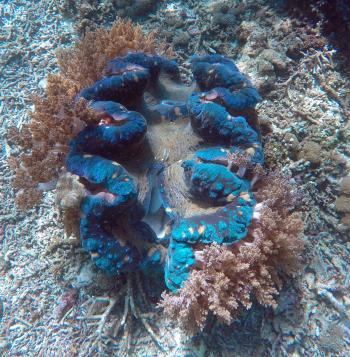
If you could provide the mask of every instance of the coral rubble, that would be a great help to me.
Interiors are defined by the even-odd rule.
[[[112,21],[118,16],[122,18],[138,19],[146,16],[157,7],[158,0],[106,0],[102,1],[92,0],[80,0],[76,1],[68,0],[59,0],[55,1],[57,9],[62,15],[65,18],[74,19],[76,24],[75,28],[80,33],[84,33],[88,30],[93,30],[102,25]]]
[[[292,13],[296,14],[300,17],[308,19],[308,20],[318,24],[324,34],[329,37],[332,42],[335,42],[335,45],[343,49],[348,53],[349,47],[347,43],[341,40],[345,37],[349,35],[350,29],[350,6],[348,1],[344,0],[315,0],[307,2],[298,0],[296,1],[284,1],[283,5]]]
[[[341,219],[341,223],[348,229],[350,228],[350,176],[347,176],[342,178],[340,182],[340,196],[338,196],[335,202],[335,206],[337,211],[343,215]]]

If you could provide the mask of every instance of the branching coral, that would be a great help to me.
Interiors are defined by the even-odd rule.
[[[104,24],[109,23],[115,19],[116,17],[136,19],[140,17],[144,17],[148,15],[150,11],[154,10],[159,1],[155,0],[106,0],[102,1],[98,0],[55,0],[54,2],[57,8],[64,17],[74,18],[75,28],[78,33],[83,33],[88,29],[93,29]]]
[[[188,331],[193,333],[204,327],[208,315],[212,313],[223,323],[230,324],[242,307],[249,309],[252,304],[252,296],[262,305],[276,307],[276,302],[275,298],[282,283],[279,271],[292,277],[300,269],[302,262],[303,241],[300,236],[303,228],[303,224],[299,214],[288,212],[291,202],[289,198],[293,196],[292,190],[286,179],[277,175],[268,175],[255,196],[264,200],[256,206],[262,207],[258,214],[259,218],[255,219],[248,235],[245,239],[231,246],[212,244],[208,246],[198,246],[195,252],[196,265],[191,272],[189,277],[177,294],[171,293],[163,293],[163,299],[160,304],[171,319],[176,321]]]

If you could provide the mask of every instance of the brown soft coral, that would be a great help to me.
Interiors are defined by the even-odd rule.
[[[10,128],[8,132],[9,142],[19,145],[23,150],[19,157],[11,157],[10,164],[16,174],[12,185],[17,192],[16,199],[18,207],[24,210],[31,207],[39,201],[42,196],[39,183],[47,182],[57,178],[63,167],[68,148],[69,141],[89,122],[95,122],[99,119],[87,106],[87,102],[82,99],[74,104],[74,97],[84,87],[91,84],[102,76],[102,70],[108,60],[125,54],[129,51],[143,51],[151,54],[155,49],[153,34],[145,35],[138,26],[133,25],[130,21],[119,20],[109,30],[99,29],[93,32],[89,32],[72,48],[59,51],[57,55],[60,73],[48,76],[44,97],[34,96],[33,101],[35,109],[30,115],[31,120],[19,131],[15,128]]]
[[[188,331],[193,333],[203,328],[209,313],[213,313],[223,323],[230,324],[241,306],[247,309],[251,308],[251,296],[254,296],[259,303],[265,306],[276,306],[275,298],[282,284],[279,272],[282,271],[286,274],[292,276],[298,272],[302,265],[303,240],[300,236],[303,229],[303,224],[299,213],[289,213],[289,207],[293,193],[292,188],[286,179],[279,175],[269,175],[262,182],[256,196],[263,200],[257,206],[257,215],[251,227],[249,235],[239,243],[229,246],[221,246],[214,244],[207,246],[197,247],[195,254],[197,265],[184,285],[177,294],[163,293],[163,299],[160,304],[171,319],[176,321]]]
[[[130,21],[125,22],[121,20],[114,24],[110,30],[100,28],[95,31],[87,32],[82,40],[77,43],[73,48],[67,49],[62,49],[57,52],[57,57],[60,70],[62,75],[72,81],[82,89],[83,87],[90,86],[97,80],[101,78],[104,69],[108,61],[118,56],[122,56],[131,51],[142,51],[146,53],[155,53],[155,47],[154,34],[152,33],[145,35],[142,31],[140,27],[136,26]]]
[[[40,200],[41,196],[40,184],[56,179],[64,164],[70,139],[82,129],[87,122],[96,120],[96,116],[87,106],[87,102],[82,100],[73,105],[71,100],[77,92],[76,86],[70,81],[59,75],[50,75],[47,80],[45,97],[33,96],[35,110],[30,113],[30,122],[24,125],[20,131],[13,127],[9,129],[7,134],[9,142],[21,146],[22,152],[18,158],[10,157],[10,165],[16,174],[13,181],[13,188],[17,190],[16,201],[19,208],[26,209],[32,206]]]

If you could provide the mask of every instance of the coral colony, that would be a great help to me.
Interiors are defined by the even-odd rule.
[[[197,88],[183,87],[182,99],[171,95],[171,87],[166,90],[160,78],[166,76],[174,87],[180,86],[180,70],[175,62],[155,54],[151,37],[147,37],[129,23],[118,23],[110,31],[98,30],[96,34],[90,33],[70,52],[59,54],[62,75],[50,78],[45,99],[36,99],[36,112],[33,116],[34,121],[50,111],[62,114],[61,122],[54,123],[61,131],[56,144],[43,133],[41,148],[51,148],[40,154],[40,147],[32,149],[42,162],[55,151],[56,167],[62,165],[69,172],[77,176],[77,184],[80,188],[79,212],[81,244],[90,255],[97,266],[111,277],[137,271],[151,276],[161,272],[169,292],[165,292],[160,304],[168,315],[192,331],[202,328],[210,311],[223,322],[229,323],[240,306],[249,308],[251,294],[263,305],[275,306],[274,296],[281,284],[280,271],[290,276],[298,270],[303,245],[299,235],[303,227],[299,215],[289,210],[293,197],[293,191],[287,179],[277,174],[267,174],[263,172],[264,155],[258,132],[245,120],[244,113],[252,110],[261,99],[256,89],[229,58],[221,55],[197,55],[189,59]],[[190,147],[184,156],[173,162],[159,161],[149,151],[150,131],[155,132],[158,125],[169,129],[169,139],[178,122],[183,120],[198,144]],[[99,69],[94,68],[94,58],[98,45],[94,37],[108,41],[113,37],[126,48],[105,50],[103,61],[98,62]],[[23,166],[17,162],[12,163],[16,170],[18,188],[24,172],[29,172],[28,157]],[[25,132],[27,137],[41,136],[34,122]],[[183,215],[182,198],[197,208]],[[42,182],[44,177],[35,177],[32,169],[30,176],[37,192],[36,182]],[[64,171],[52,168],[46,180]],[[182,171],[178,177],[170,170],[173,166]],[[70,60],[78,69],[74,73]],[[145,96],[152,94],[153,102]]]

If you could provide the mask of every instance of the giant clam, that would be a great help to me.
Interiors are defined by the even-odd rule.
[[[219,55],[195,56],[190,59],[195,82],[191,87],[179,84],[179,70],[176,63],[155,55],[148,55],[138,52],[114,59],[107,64],[104,78],[79,93],[76,99],[85,98],[100,117],[100,122],[95,125],[89,125],[72,140],[66,163],[69,171],[80,176],[89,191],[81,205],[80,233],[83,247],[90,253],[97,266],[110,275],[139,270],[165,269],[165,284],[172,290],[177,290],[186,279],[191,268],[196,262],[194,249],[196,244],[233,244],[246,236],[248,227],[252,220],[255,202],[251,189],[252,174],[247,169],[263,163],[263,150],[257,133],[240,114],[256,105],[260,98],[256,90],[230,59]]]

